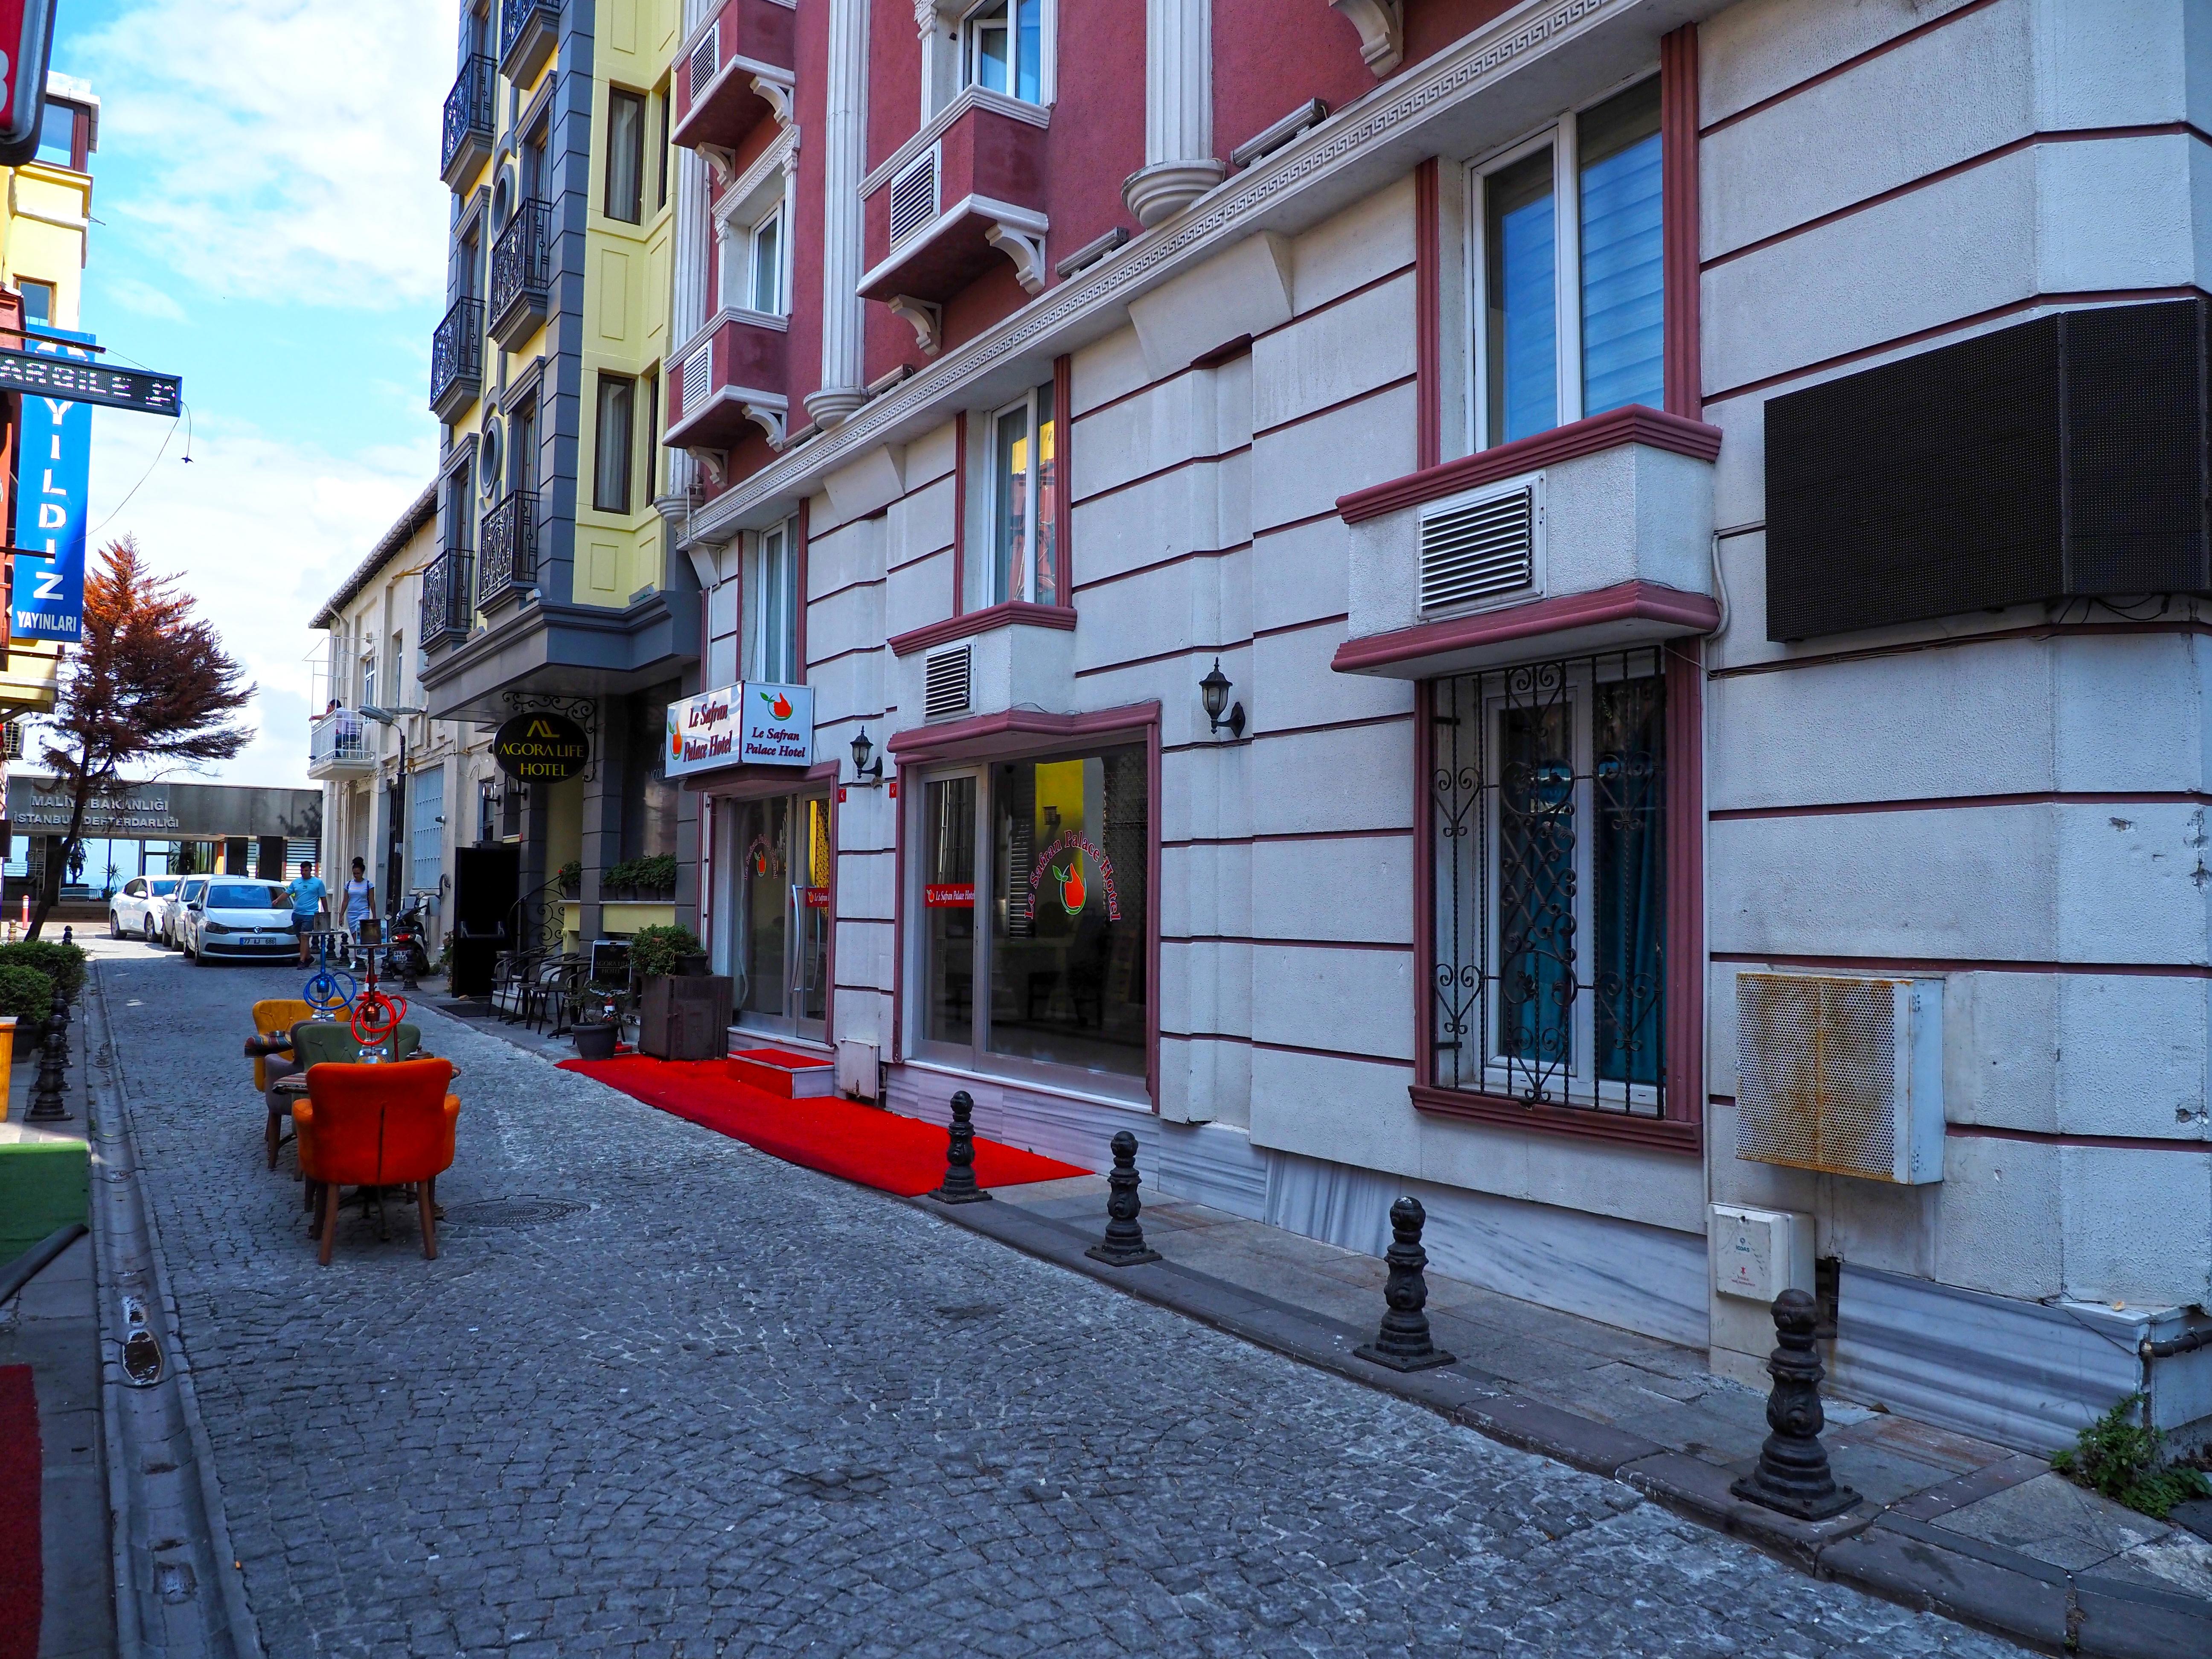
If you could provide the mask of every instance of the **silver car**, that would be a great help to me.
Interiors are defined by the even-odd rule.
[[[161,932],[159,919],[166,897],[173,893],[184,878],[173,876],[142,876],[131,879],[110,901],[111,938],[140,938],[149,943],[156,942]]]
[[[199,876],[179,878],[177,886],[149,906],[157,943],[169,948],[181,948],[183,941],[180,922],[186,906],[204,890],[208,878]]]
[[[222,958],[270,960],[295,957],[298,946],[292,927],[289,900],[281,887],[268,881],[236,877],[194,878],[186,883],[178,919],[179,942],[186,954],[201,965]]]

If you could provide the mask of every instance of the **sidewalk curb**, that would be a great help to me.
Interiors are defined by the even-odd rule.
[[[1508,1383],[1466,1362],[1403,1375],[1355,1359],[1352,1350],[1373,1334],[1168,1261],[1114,1269],[1085,1256],[1095,1234],[1007,1202],[947,1206],[920,1197],[903,1200],[927,1214],[1319,1369],[1423,1406],[1491,1439],[1625,1483],[1673,1513],[1739,1539],[1788,1565],[1918,1611],[1929,1611],[2051,1654],[2094,1659],[2176,1659],[2182,1654],[2212,1654],[2212,1601],[2093,1574],[2075,1574],[2014,1552],[1864,1504],[1831,1522],[1807,1524],[1736,1498],[1728,1490],[1734,1473],[1586,1417],[1511,1393]]]

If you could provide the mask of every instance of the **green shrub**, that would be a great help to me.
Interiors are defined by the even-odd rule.
[[[676,884],[677,860],[672,854],[660,854],[626,860],[610,867],[604,874],[603,886],[612,890],[633,891],[672,891]]]
[[[0,945],[0,965],[13,964],[36,969],[52,981],[58,982],[71,1002],[78,997],[84,982],[88,954],[82,946],[40,939]]]
[[[41,1025],[50,1015],[54,990],[53,980],[36,968],[15,963],[0,963],[0,1014],[13,1015],[18,1022],[17,1040],[19,1046],[24,1042],[23,1028],[35,1024]]]
[[[634,971],[640,980],[673,974],[678,957],[702,952],[705,947],[691,930],[679,926],[651,926],[640,930],[631,937],[629,959]]]
[[[2134,1394],[2118,1401],[2109,1412],[2078,1433],[2076,1447],[2057,1453],[2051,1460],[2052,1468],[2075,1482],[2121,1504],[2157,1519],[2165,1519],[2175,1504],[2194,1498],[2212,1497],[2212,1481],[2194,1468],[2161,1463],[2162,1434],[2140,1423],[2142,1395]]]

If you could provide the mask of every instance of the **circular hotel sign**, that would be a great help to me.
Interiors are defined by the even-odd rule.
[[[499,767],[509,776],[528,782],[559,782],[578,775],[587,763],[590,752],[588,737],[578,723],[564,715],[543,711],[520,714],[507,720],[497,729],[491,749]]]

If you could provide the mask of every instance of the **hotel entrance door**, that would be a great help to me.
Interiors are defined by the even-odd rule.
[[[830,803],[826,794],[802,794],[741,802],[734,807],[731,852],[736,861],[734,1014],[740,1027],[769,1037],[826,1042],[830,860]]]

